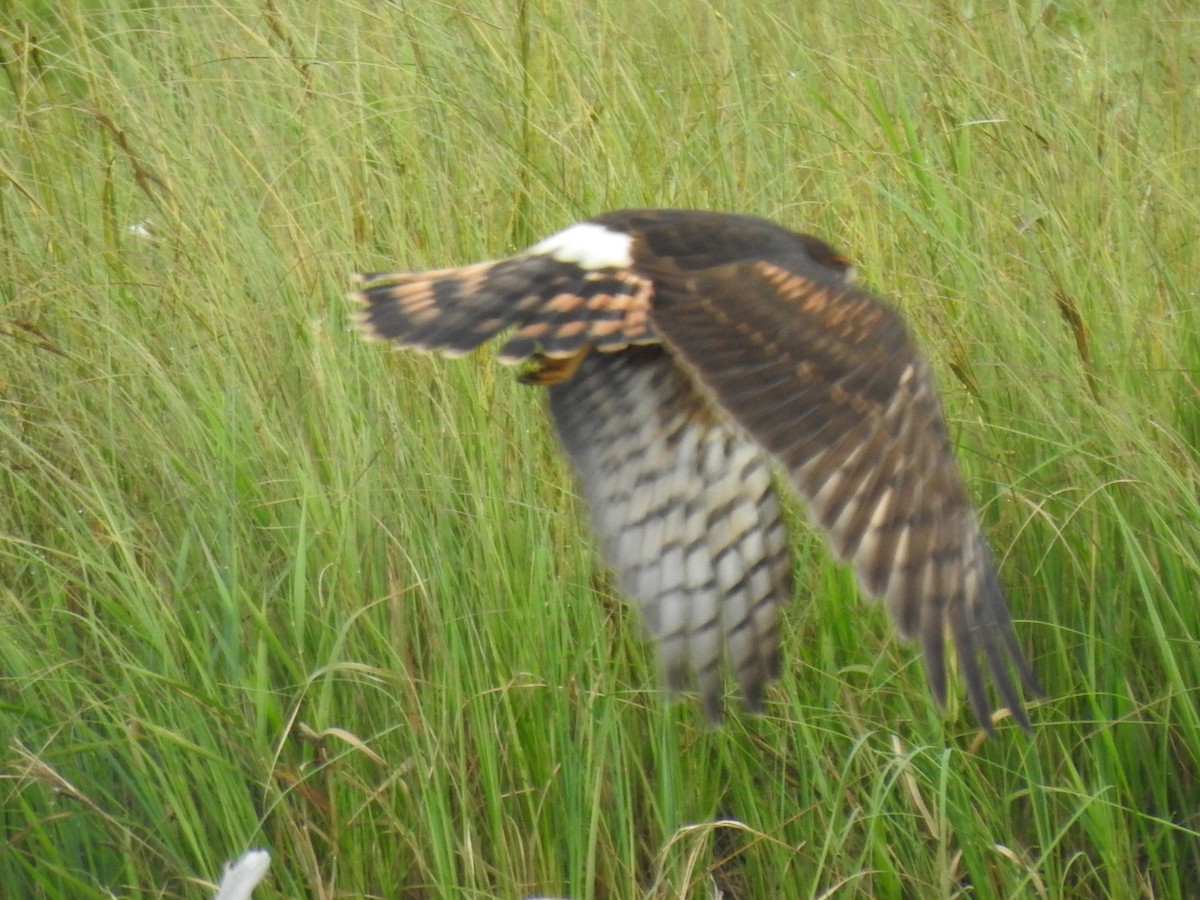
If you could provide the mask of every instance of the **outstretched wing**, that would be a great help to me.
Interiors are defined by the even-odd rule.
[[[928,681],[939,704],[946,702],[944,638],[952,637],[972,707],[986,729],[991,726],[980,655],[1004,701],[1022,727],[1030,727],[1009,667],[1031,694],[1041,691],[1019,648],[989,548],[980,531],[955,464],[931,373],[896,313],[851,284],[834,285],[772,262],[759,259],[683,274],[665,271],[655,279],[654,323],[666,344],[747,434],[781,462],[838,556],[852,561],[862,588],[884,600],[902,635],[920,640]]]
[[[618,354],[590,354],[581,360],[573,376],[550,386],[550,403],[558,430],[575,467],[607,558],[628,594],[638,601],[647,630],[657,640],[665,681],[675,691],[696,683],[709,721],[721,719],[721,659],[726,656],[749,710],[760,710],[764,684],[779,673],[779,609],[791,597],[791,569],[788,542],[771,482],[769,458],[701,394],[662,347],[642,347]]]
[[[578,252],[592,236],[589,227],[619,239],[623,236],[583,222],[515,257],[456,268],[419,272],[371,273],[355,276],[364,287],[352,296],[365,305],[358,320],[365,337],[390,341],[399,348],[440,351],[446,356],[460,356],[507,329],[517,326],[499,353],[504,363],[522,362],[536,352],[548,358],[567,358],[589,348],[612,352],[630,345],[657,342],[649,316],[652,285],[628,269],[608,262],[628,263],[627,246],[607,247],[608,254],[594,257]]]

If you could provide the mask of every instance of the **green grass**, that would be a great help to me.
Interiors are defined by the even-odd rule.
[[[1196,115],[1200,20],[1185,2],[761,3],[352,3],[29,3],[0,25],[0,882],[9,897],[195,897],[246,846],[267,846],[275,857],[263,896],[670,897],[807,897],[1175,897],[1193,892],[1200,875],[1200,453],[1200,119]],[[693,704],[671,705],[657,689],[654,662],[597,557],[537,396],[482,354],[458,363],[396,355],[360,343],[348,326],[349,271],[449,265],[502,255],[587,214],[637,204],[695,206],[760,213],[831,238],[909,317],[940,374],[959,455],[998,556],[1022,639],[1048,692],[1031,741],[1011,726],[973,752],[974,725],[960,698],[942,718],[927,696],[919,662],[809,532],[796,533],[799,597],[787,614],[786,671],[763,718],[733,715],[723,731],[706,731]]]

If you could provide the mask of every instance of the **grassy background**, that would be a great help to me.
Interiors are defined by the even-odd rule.
[[[14,897],[201,897],[225,860],[256,844],[275,855],[264,897],[710,896],[715,885],[729,897],[1178,897],[1200,879],[1199,458],[1200,20],[1187,2],[610,2],[303,3],[298,0],[180,4],[27,1],[0,20],[0,893]],[[611,592],[536,395],[481,355],[453,364],[365,347],[347,328],[348,271],[455,264],[504,254],[587,214],[635,204],[707,207],[760,213],[829,237],[909,316],[940,372],[960,457],[993,541],[1024,642],[1048,691],[1032,742],[1009,726],[975,752],[970,714],[956,702],[943,720],[927,698],[919,663],[807,531],[796,535],[799,596],[787,619],[787,670],[767,714],[706,732],[692,704],[667,704],[633,616]]]

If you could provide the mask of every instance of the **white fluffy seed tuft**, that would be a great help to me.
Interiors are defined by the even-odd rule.
[[[633,238],[628,234],[612,230],[595,223],[586,222],[573,225],[543,240],[531,248],[530,253],[550,256],[557,261],[576,265],[587,270],[606,268],[626,268],[632,264],[631,247]]]
[[[254,889],[264,878],[270,863],[270,855],[266,850],[254,849],[247,852],[235,862],[227,863],[214,900],[249,900]]]

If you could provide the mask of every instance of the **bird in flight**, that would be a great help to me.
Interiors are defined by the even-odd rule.
[[[748,710],[761,711],[765,684],[780,672],[780,610],[792,595],[792,560],[771,470],[781,467],[839,559],[850,561],[864,592],[881,598],[902,636],[919,641],[930,689],[942,709],[947,695],[945,640],[951,638],[971,706],[985,731],[994,728],[984,669],[1004,706],[1024,729],[1032,730],[1012,673],[1030,697],[1041,690],[1019,647],[992,557],[957,469],[931,371],[895,310],[854,284],[851,264],[825,242],[755,217],[688,210],[623,210],[572,225],[511,258],[431,271],[361,274],[359,325],[364,336],[403,348],[461,356],[502,332],[510,332],[498,355],[503,363],[527,365],[522,381],[546,387],[557,432],[573,464],[607,560],[638,607],[657,646],[665,683],[673,692],[695,687],[710,721],[721,721],[724,668],[733,674]]]

